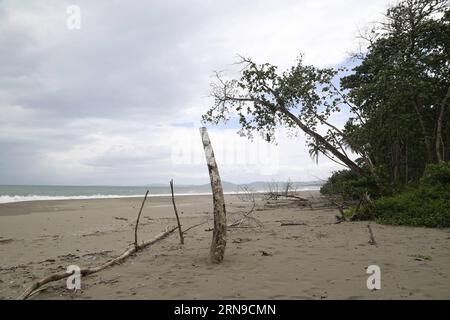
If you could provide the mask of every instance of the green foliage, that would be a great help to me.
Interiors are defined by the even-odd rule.
[[[430,166],[426,165],[450,159],[450,49],[450,12],[447,0],[403,0],[388,9],[383,22],[376,25],[367,37],[368,50],[355,57],[361,61],[352,73],[340,79],[340,89],[334,84],[342,71],[329,68],[320,68],[304,64],[301,55],[295,65],[283,72],[269,63],[257,64],[247,57],[240,60],[243,67],[239,79],[225,80],[217,73],[217,82],[212,85],[213,106],[203,115],[203,121],[216,124],[237,116],[240,124],[240,135],[252,138],[254,134],[259,134],[269,142],[275,142],[275,129],[281,126],[289,129],[294,136],[302,131],[306,134],[310,155],[315,158],[322,155],[350,169],[335,172],[321,189],[322,194],[341,197],[346,201],[364,199],[365,203],[356,215],[363,219],[379,218],[384,223],[432,226],[448,226],[448,165]],[[345,109],[349,116],[344,128],[332,123],[333,115],[340,113]],[[357,155],[362,161],[353,161],[349,155]],[[371,200],[377,200],[374,208]]]
[[[446,186],[450,187],[450,161],[445,163],[437,164],[432,164],[428,165],[422,178],[421,179],[421,183],[425,185],[435,186],[438,185],[445,187]]]
[[[339,112],[340,100],[332,89],[332,79],[338,74],[336,70],[328,68],[321,69],[311,65],[304,65],[301,55],[297,60],[295,65],[283,72],[278,72],[278,67],[268,63],[256,64],[251,59],[242,57],[239,63],[243,65],[240,78],[226,81],[222,79],[220,74],[216,74],[218,82],[212,84],[212,95],[215,99],[214,104],[202,117],[202,122],[215,124],[228,121],[230,116],[237,116],[241,128],[238,133],[251,139],[256,133],[269,142],[275,142],[275,128],[280,125],[290,128],[295,135],[298,128],[296,123],[287,115],[287,111],[295,113],[311,130],[315,130],[319,123],[326,120],[334,112]]]
[[[438,165],[429,165],[420,183],[417,187],[412,187],[405,191],[390,197],[386,197],[375,201],[373,207],[365,210],[370,212],[380,223],[394,225],[401,225],[431,227],[435,227],[439,228],[450,227],[450,162]]]
[[[386,224],[433,227],[450,227],[450,163],[431,164],[450,157],[450,112],[448,112],[450,75],[450,13],[447,0],[416,0],[400,2],[388,10],[385,23],[376,27],[368,37],[370,43],[366,55],[360,56],[361,64],[354,69],[354,73],[341,79],[341,86],[348,91],[348,100],[357,107],[358,114],[364,121],[351,117],[345,126],[344,133],[352,148],[364,149],[374,164],[378,189],[373,189],[371,179],[360,179],[347,172],[339,172],[332,176],[322,189],[323,194],[340,194],[345,199],[355,199],[366,191],[376,200],[362,205],[355,216],[358,220],[375,219]],[[438,137],[436,128],[442,123],[442,135]]]
[[[442,142],[436,135],[436,127],[441,109],[444,105],[450,82],[450,11],[446,0],[409,0],[400,2],[388,10],[385,23],[377,25],[366,38],[370,41],[367,53],[360,56],[361,64],[354,69],[354,73],[341,79],[341,86],[348,91],[349,100],[358,107],[358,112],[364,120],[363,124],[350,118],[345,127],[345,133],[354,144],[365,148],[376,167],[382,166],[387,173],[392,184],[407,184],[412,181],[417,182],[422,175],[427,163],[437,162],[436,147],[437,139],[444,147],[450,144],[450,112],[444,113]],[[450,159],[450,148],[446,147],[442,158]]]
[[[323,195],[332,196],[338,196],[345,201],[356,201],[360,199],[363,194],[367,192],[374,197],[380,196],[380,190],[376,180],[373,176],[363,177],[358,176],[357,174],[350,170],[341,170],[334,173],[321,188],[320,191]]]
[[[350,219],[354,214],[355,213],[355,209],[354,208],[350,208],[345,210],[344,211],[344,216],[346,219]]]

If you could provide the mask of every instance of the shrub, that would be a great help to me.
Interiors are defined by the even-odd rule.
[[[438,184],[442,186],[450,186],[450,162],[439,164],[434,164],[428,165],[421,180],[420,179],[421,184],[428,185],[432,186]]]
[[[435,227],[439,228],[450,227],[450,163],[431,165],[427,167],[419,185],[413,188],[410,188],[396,195],[379,199],[374,202],[374,206],[368,209],[377,219],[380,223],[394,225],[401,225],[431,227]]]
[[[325,195],[332,196],[340,196],[345,201],[355,201],[359,200],[364,193],[367,192],[373,197],[376,198],[379,196],[379,189],[377,186],[375,179],[371,178],[364,177],[360,177],[355,173],[349,170],[339,170],[341,171],[334,172],[324,185],[321,187],[320,192]]]

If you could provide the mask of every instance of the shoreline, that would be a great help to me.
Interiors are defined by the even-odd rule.
[[[77,200],[99,200],[135,198],[144,197],[144,195],[99,195],[85,196],[58,196],[36,195],[18,196],[0,195],[0,205],[5,204],[24,202],[52,201]],[[210,192],[199,192],[197,193],[174,193],[175,197],[196,196],[210,196],[213,194]],[[152,198],[159,197],[171,197],[171,193],[165,193],[161,194],[153,193],[154,194],[149,193],[148,197]],[[315,188],[312,187],[307,189],[300,189],[296,191],[298,192],[319,191],[321,187]],[[229,195],[244,194],[247,192],[241,191],[229,191],[224,193],[224,195]],[[258,194],[263,194],[268,192],[264,190],[260,190],[258,191],[254,191],[251,193]],[[18,198],[27,198],[25,199],[16,199]],[[7,199],[6,201],[3,199]]]

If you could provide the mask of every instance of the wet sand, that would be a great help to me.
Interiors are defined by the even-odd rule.
[[[225,262],[220,265],[211,265],[208,260],[212,222],[212,205],[210,196],[182,196],[176,198],[182,224],[184,228],[203,222],[207,223],[189,231],[185,236],[185,245],[179,245],[178,232],[131,257],[123,263],[82,279],[82,290],[75,293],[68,290],[64,280],[52,283],[31,299],[450,299],[450,229],[432,229],[386,226],[371,223],[377,246],[368,244],[369,236],[366,222],[346,222],[335,225],[337,209],[329,208],[317,192],[305,192],[301,195],[310,199],[310,205],[304,206],[294,201],[266,201],[258,198],[256,211],[251,215],[261,221],[261,226],[251,220],[241,228],[229,228]],[[44,201],[0,204],[0,299],[13,299],[36,280],[53,272],[65,270],[69,265],[96,266],[122,253],[134,240],[134,223],[142,199],[136,198],[117,199]],[[176,225],[170,197],[153,197],[147,202],[143,212],[139,229],[139,240],[151,240],[169,225]],[[233,195],[227,195],[228,222],[239,220],[242,214],[250,210],[251,204]],[[367,289],[366,282],[368,275],[365,268],[370,265],[378,265],[381,269],[381,290],[373,291]],[[301,224],[284,226],[293,222]]]

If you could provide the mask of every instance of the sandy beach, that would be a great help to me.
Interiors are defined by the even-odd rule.
[[[346,222],[335,225],[337,209],[328,207],[318,192],[303,192],[310,202],[306,207],[294,201],[281,200],[268,202],[259,199],[253,216],[261,222],[261,226],[249,222],[248,228],[232,228],[228,230],[228,240],[224,264],[212,265],[208,260],[212,222],[212,205],[210,196],[182,196],[176,198],[183,228],[204,222],[208,222],[185,234],[185,244],[180,246],[177,232],[165,239],[131,257],[123,263],[82,279],[81,291],[74,293],[66,289],[65,279],[52,283],[31,299],[444,299],[450,299],[450,230],[385,226],[374,223],[370,224],[378,245],[369,245],[369,235],[366,222]],[[142,199],[136,198],[120,199],[46,201],[0,204],[0,299],[13,299],[35,281],[56,271],[64,271],[69,265],[96,266],[116,256],[133,243],[135,219]],[[167,226],[176,224],[170,197],[149,198],[144,208],[139,229],[139,240],[151,240]],[[227,195],[228,222],[237,221],[252,205],[233,195]],[[365,268],[370,265],[378,265],[381,269],[381,290],[369,291],[366,285],[367,276]]]

